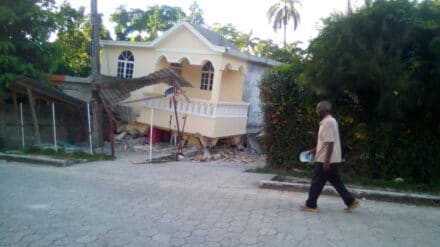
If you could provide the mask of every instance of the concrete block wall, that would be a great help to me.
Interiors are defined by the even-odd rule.
[[[267,66],[255,63],[248,63],[245,75],[244,85],[243,100],[251,104],[250,105],[248,112],[247,133],[255,133],[263,128],[264,117],[262,112],[260,96],[260,84],[261,78],[266,70],[269,69]]]

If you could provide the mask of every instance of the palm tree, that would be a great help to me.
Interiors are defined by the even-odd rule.
[[[257,45],[259,41],[259,38],[253,36],[253,32],[252,30],[248,33],[240,33],[238,37],[235,39],[233,41],[239,50],[246,53],[252,53]]]
[[[297,9],[296,5],[302,6],[299,0],[278,0],[278,2],[271,6],[268,11],[267,16],[269,20],[269,23],[272,23],[272,27],[274,31],[278,31],[282,26],[284,29],[284,46],[286,46],[286,37],[287,25],[290,20],[293,20],[294,30],[296,30],[300,21],[300,15]]]

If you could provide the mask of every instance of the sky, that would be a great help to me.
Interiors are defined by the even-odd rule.
[[[255,37],[266,39],[271,39],[280,44],[283,42],[283,33],[281,29],[276,34],[272,29],[266,16],[267,11],[271,5],[279,0],[197,0],[198,3],[204,13],[205,23],[209,25],[216,23],[224,24],[231,23],[240,31],[245,32],[252,30]],[[300,24],[297,30],[293,32],[293,25],[288,26],[287,35],[287,41],[292,42],[301,41],[303,48],[307,47],[309,41],[317,36],[319,32],[318,30],[322,25],[321,19],[329,16],[335,12],[345,12],[347,8],[347,0],[302,0],[302,5],[299,9],[301,20]],[[109,29],[114,39],[114,24],[109,21],[110,16],[121,4],[128,9],[135,8],[145,9],[149,6],[160,4],[180,7],[187,13],[189,13],[189,7],[194,0],[127,0],[123,1],[119,0],[98,0],[98,12],[103,14],[103,19],[104,25]],[[82,6],[86,7],[86,12],[89,13],[90,7],[90,0],[66,0],[75,8]],[[351,0],[352,6],[357,9],[363,4],[364,0]],[[61,4],[65,0],[56,0],[57,4]]]

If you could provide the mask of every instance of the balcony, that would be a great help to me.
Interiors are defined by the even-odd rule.
[[[177,104],[177,112],[180,114],[197,116],[209,118],[226,118],[247,117],[249,105],[248,103],[234,102],[218,102],[220,103],[196,99],[198,100],[192,99],[188,102],[185,100],[180,100]],[[144,102],[144,106],[158,110],[166,111],[170,112],[174,112],[174,106],[170,103],[170,99],[165,98],[161,98]]]
[[[246,133],[247,116],[249,104],[242,102],[214,102],[192,98],[190,102],[182,99],[177,102],[177,109],[180,125],[182,128],[184,120],[183,116],[186,115],[185,127],[184,132],[187,134],[199,135],[211,138],[217,138],[241,135]],[[151,109],[154,109],[154,113],[153,126],[167,130],[176,130],[176,120],[174,114],[174,106],[170,103],[170,99],[164,98],[160,98],[143,102],[141,107],[140,114],[137,121],[143,123],[148,124],[152,121],[151,116]]]

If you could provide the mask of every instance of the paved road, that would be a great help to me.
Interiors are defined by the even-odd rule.
[[[114,162],[99,162],[66,168],[27,165],[0,161],[0,246],[206,246],[339,246],[355,247],[360,246],[437,246],[440,241],[440,212],[439,208],[421,207],[369,201],[364,201],[361,210],[351,214],[343,212],[342,202],[337,197],[323,197],[319,200],[321,211],[315,214],[301,212],[297,208],[305,199],[306,195],[302,193],[285,192],[257,189],[257,181],[269,176],[241,172],[249,166],[241,165],[176,163],[149,165],[132,165],[124,158]]]

